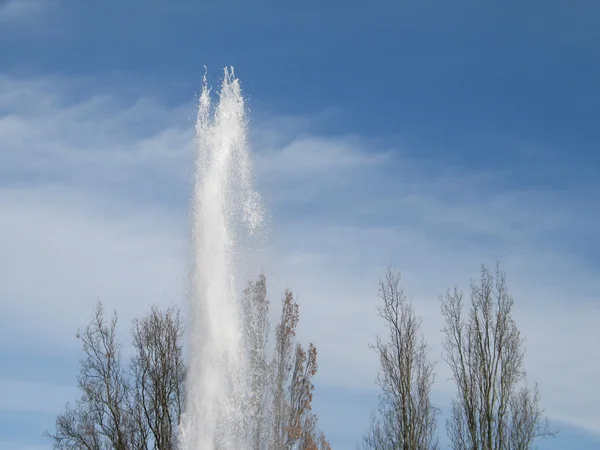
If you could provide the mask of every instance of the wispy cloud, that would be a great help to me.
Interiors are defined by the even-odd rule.
[[[22,342],[34,341],[43,346],[74,346],[73,334],[76,329],[86,323],[92,306],[97,299],[102,299],[109,309],[118,307],[125,322],[123,333],[127,336],[127,320],[153,302],[163,303],[176,300],[182,291],[183,276],[185,220],[175,221],[173,217],[149,208],[132,211],[131,203],[91,195],[59,187],[46,186],[42,188],[20,189],[1,189],[0,194],[0,250],[3,256],[0,260],[3,327],[2,335],[8,338],[12,334]]]
[[[60,81],[52,78],[16,84],[13,80],[0,79],[0,110],[5,113],[0,118],[0,138],[3,142],[2,169],[0,173],[5,177],[17,177],[21,176],[51,178],[62,182],[93,183],[128,182],[141,173],[148,177],[165,175],[180,182],[187,172],[180,169],[193,159],[191,120],[187,120],[184,109],[169,109],[161,107],[154,100],[143,98],[128,104],[119,103],[115,98],[107,95],[97,95],[75,103],[69,103],[57,95],[55,89],[60,89]]]
[[[451,166],[433,158],[420,158],[417,149],[393,146],[358,136],[334,136],[314,132],[311,118],[252,123],[258,181],[273,217],[266,267],[274,304],[283,287],[290,286],[300,295],[302,338],[316,341],[320,355],[319,390],[332,386],[364,393],[372,389],[378,363],[367,345],[381,328],[375,309],[378,279],[392,260],[403,272],[406,289],[422,318],[434,359],[441,355],[441,324],[437,295],[456,284],[467,290],[471,276],[476,278],[479,264],[501,260],[517,303],[515,314],[527,340],[527,367],[533,380],[539,381],[548,414],[555,418],[599,433],[600,417],[595,409],[600,394],[593,386],[600,373],[595,342],[599,342],[597,295],[597,266],[584,251],[599,223],[594,186],[584,181],[551,187],[506,183],[506,172],[468,169],[458,161]],[[192,107],[170,108],[146,96],[127,103],[108,93],[71,98],[63,94],[61,80],[19,80],[0,79],[0,293],[3,330],[34,342],[72,347],[74,329],[85,323],[97,296],[130,317],[154,301],[169,301],[183,292],[193,142]],[[444,363],[440,362],[436,391],[442,399],[453,394]],[[344,408],[344,414],[364,416],[362,401]],[[323,417],[323,425],[335,427],[334,418]]]

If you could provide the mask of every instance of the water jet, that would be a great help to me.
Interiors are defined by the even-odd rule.
[[[180,444],[184,450],[207,450],[215,448],[226,450],[243,450],[247,448],[245,430],[244,404],[249,394],[247,376],[244,367],[246,363],[239,285],[248,241],[261,227],[264,215],[260,200],[252,185],[253,177],[247,134],[248,123],[245,104],[239,81],[234,75],[233,68],[226,70],[214,109],[205,74],[196,124],[196,164],[192,218],[192,242],[193,252],[190,279],[189,369],[186,390],[185,413],[180,426]]]

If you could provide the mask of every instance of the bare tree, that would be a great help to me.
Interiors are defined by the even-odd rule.
[[[131,416],[135,419],[140,436],[137,440],[143,449],[149,447],[159,450],[170,450],[177,447],[177,429],[183,408],[183,391],[185,382],[186,370],[183,359],[182,345],[184,334],[184,327],[178,310],[172,307],[163,311],[154,306],[148,315],[133,321],[132,333],[134,353],[130,365],[133,381],[132,404],[130,408]]]
[[[53,442],[54,449],[75,450],[83,449],[90,450],[103,450],[106,446],[97,429],[89,410],[81,400],[78,400],[75,409],[67,404],[64,412],[59,415],[56,420],[56,433],[45,433]]]
[[[67,404],[64,412],[57,416],[55,432],[47,433],[56,449],[119,450],[171,450],[177,447],[177,428],[182,410],[185,369],[182,354],[183,325],[178,310],[171,308],[164,311],[154,307],[146,317],[134,320],[132,332],[134,354],[130,363],[129,373],[123,368],[121,356],[122,345],[117,341],[117,316],[115,312],[109,321],[105,320],[102,304],[98,302],[92,321],[84,330],[77,333],[77,338],[81,341],[84,353],[78,383],[81,394],[74,407]]]
[[[434,380],[434,363],[428,359],[429,348],[421,334],[420,320],[416,318],[412,306],[407,300],[401,285],[401,274],[390,267],[380,285],[379,294],[382,304],[378,309],[380,317],[384,320],[388,331],[387,340],[377,337],[374,347],[379,356],[380,370],[377,381],[381,390],[378,411],[373,415],[370,428],[363,440],[363,447],[370,450],[426,450],[438,448],[438,440],[435,433],[437,409],[432,406],[430,399],[430,390]]]
[[[77,332],[77,338],[81,341],[84,353],[78,380],[78,387],[83,392],[74,409],[67,405],[66,410],[57,417],[55,432],[49,435],[56,449],[71,449],[82,448],[92,450],[101,450],[108,448],[119,450],[128,450],[131,423],[126,411],[129,392],[129,385],[121,363],[121,346],[116,340],[117,319],[116,312],[109,321],[105,321],[102,305],[99,301],[96,307],[93,319],[85,330]]]
[[[552,435],[539,404],[539,393],[536,385],[532,392],[526,385],[526,374],[523,368],[523,339],[511,314],[514,301],[508,292],[505,274],[499,272],[498,267],[494,276],[482,266],[480,279],[471,285],[470,309],[467,318],[463,312],[463,293],[456,288],[441,298],[443,315],[445,319],[445,359],[451,368],[459,396],[452,403],[451,415],[447,422],[447,431],[453,450],[528,450],[536,439]]]

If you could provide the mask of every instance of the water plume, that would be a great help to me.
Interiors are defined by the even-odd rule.
[[[207,84],[205,75],[199,106],[196,128],[197,139],[196,172],[193,206],[193,256],[190,283],[189,369],[187,382],[185,411],[180,428],[180,444],[184,450],[208,450],[212,449],[241,450],[246,449],[243,411],[248,395],[248,383],[244,368],[245,360],[242,311],[240,305],[240,287],[248,241],[261,227],[264,215],[258,196],[252,187],[253,175],[248,143],[246,109],[239,82],[232,69],[224,69],[224,77],[216,106],[211,105],[211,90]]]

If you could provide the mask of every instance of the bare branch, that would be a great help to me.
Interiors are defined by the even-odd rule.
[[[419,450],[434,449],[438,448],[438,441],[435,434],[437,409],[433,407],[430,401],[430,392],[434,379],[434,363],[428,360],[429,348],[422,337],[420,320],[416,318],[412,306],[407,300],[400,283],[401,279],[400,273],[390,267],[380,285],[379,294],[382,304],[378,307],[379,315],[385,322],[388,332],[386,339],[378,337],[373,348],[378,353],[380,361],[380,369],[377,382],[381,390],[378,411],[373,415],[370,429],[363,441],[363,447],[370,450],[386,450],[390,449]]]
[[[117,317],[115,312],[109,322],[105,319],[102,304],[98,302],[91,323],[83,330],[79,330],[76,336],[82,344],[84,355],[82,360],[78,382],[82,395],[75,409],[71,409],[68,405],[63,413],[58,416],[56,423],[56,432],[49,435],[53,442],[55,448],[62,449],[80,448],[93,449],[102,449],[110,447],[116,450],[129,450],[130,422],[125,412],[130,388],[121,365],[121,344],[116,341]]]
[[[139,442],[150,442],[150,436],[155,448],[167,450],[177,447],[177,427],[183,410],[183,389],[185,382],[186,370],[183,360],[182,342],[184,335],[184,327],[178,310],[172,307],[162,311],[154,306],[147,316],[133,321],[132,335],[133,339],[134,355],[130,364],[134,388],[133,401],[129,408],[130,415],[135,418],[141,434]]]
[[[441,309],[446,323],[444,329],[445,339],[444,343],[445,359],[452,371],[458,394],[452,405],[451,414],[446,426],[452,448],[456,450],[500,450],[513,449],[526,450],[531,448],[535,439],[553,435],[547,424],[543,425],[543,412],[539,406],[539,393],[536,387],[533,392],[526,387],[526,376],[523,366],[523,340],[510,312],[515,302],[508,292],[505,274],[496,269],[495,277],[483,266],[479,280],[471,285],[470,309],[467,317],[463,316],[462,292],[456,289],[441,298]]]

